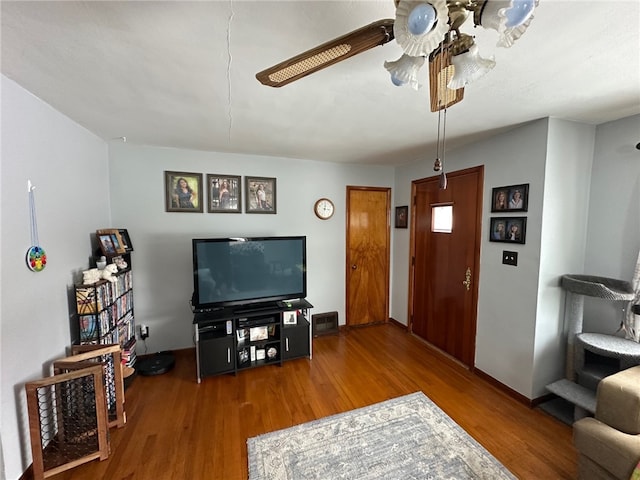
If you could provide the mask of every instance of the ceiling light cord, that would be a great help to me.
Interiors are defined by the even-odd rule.
[[[446,153],[446,126],[447,104],[446,89],[446,83],[446,75],[443,81],[441,76],[442,72],[442,67],[444,48],[444,41],[438,47],[439,51],[436,55],[438,66],[438,74],[435,80],[437,84],[438,120],[436,148],[436,157],[433,168],[435,172],[440,172],[439,181],[439,189],[446,189],[447,185],[447,181],[446,174],[444,170],[444,164]],[[442,102],[444,98],[444,108],[442,108]],[[440,141],[442,132],[442,143]]]
[[[438,108],[438,115],[437,136],[437,140],[436,157],[434,165],[434,171],[438,172],[442,170],[442,163],[440,157],[440,135],[441,129],[442,109]],[[438,59],[438,71],[442,70],[441,69],[441,55],[436,55]],[[440,106],[441,98],[439,94],[438,99],[439,108]],[[442,42],[438,48],[442,51]],[[437,81],[439,82],[439,78]]]

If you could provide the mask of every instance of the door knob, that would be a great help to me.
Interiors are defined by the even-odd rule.
[[[350,267],[354,270],[358,269],[357,268],[357,267],[355,264]]]

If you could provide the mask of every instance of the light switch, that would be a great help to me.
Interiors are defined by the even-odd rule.
[[[508,265],[517,266],[518,254],[518,252],[508,251],[503,251],[502,258],[502,263]]]

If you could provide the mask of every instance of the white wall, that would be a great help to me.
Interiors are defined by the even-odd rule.
[[[585,274],[609,277],[631,282],[640,248],[640,151],[634,147],[640,140],[640,114],[616,121],[597,126],[589,211],[589,218],[584,269]],[[599,299],[585,298],[584,330],[603,333],[615,334],[619,327],[623,317],[624,302],[609,302]]]
[[[564,291],[560,285],[561,276],[568,273],[581,272],[585,254],[588,211],[590,185],[595,133],[594,126],[550,118],[547,145],[543,204],[541,209],[530,210],[529,219],[541,224],[541,234],[534,351],[534,367],[530,399],[546,394],[546,385],[564,377],[566,352],[566,326],[564,320]]]
[[[192,314],[189,305],[193,290],[191,238],[240,236],[307,235],[308,299],[314,306],[312,313],[338,311],[340,324],[345,323],[345,209],[347,185],[392,187],[392,167],[346,165],[342,164],[233,154],[138,146],[116,142],[109,146],[113,227],[128,229],[135,250],[132,254],[134,277],[134,296],[136,323],[150,325],[150,336],[146,341],[147,353],[193,346]],[[205,213],[189,213],[164,212],[164,174],[166,170],[198,173],[207,174],[242,175],[258,176],[277,177],[277,215],[254,214]],[[321,197],[331,198],[336,206],[336,214],[327,221],[319,220],[313,213],[314,202]],[[139,342],[138,353],[144,353],[144,344]]]
[[[485,164],[485,179],[483,233],[481,252],[476,349],[476,366],[484,372],[530,399],[533,371],[533,354],[536,314],[537,285],[540,249],[540,221],[544,189],[544,175],[548,119],[537,121],[505,133],[481,144],[481,148],[474,148],[468,153]],[[488,229],[491,205],[491,190],[496,186],[529,183],[528,212],[516,216],[527,216],[526,241],[524,245],[507,245],[488,241]],[[518,252],[518,267],[501,264],[502,253],[505,249]]]
[[[109,225],[109,205],[107,148],[104,142],[53,109],[4,76],[1,80],[2,111],[1,184],[1,295],[0,302],[1,348],[1,436],[6,478],[17,479],[31,463],[30,442],[24,383],[49,375],[51,362],[66,355],[66,349],[71,343],[70,314],[75,310],[69,293],[77,272],[88,267],[91,252],[90,233],[98,228]],[[28,270],[24,257],[31,244],[27,182],[30,178],[34,186],[39,242],[47,253],[48,263],[43,271],[36,273]]]

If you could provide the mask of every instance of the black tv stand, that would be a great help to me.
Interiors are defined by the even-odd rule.
[[[227,373],[237,374],[238,371],[269,364],[282,365],[283,361],[304,357],[311,358],[311,331],[308,316],[308,310],[313,307],[305,298],[291,301],[241,305],[197,313],[193,317],[196,344],[197,378],[199,383],[203,377]]]

